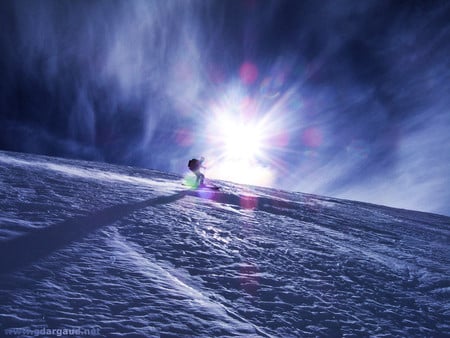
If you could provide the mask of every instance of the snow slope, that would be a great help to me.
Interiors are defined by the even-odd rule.
[[[65,328],[99,329],[100,336],[195,337],[237,336],[254,337],[363,336],[436,337],[450,336],[450,217],[317,196],[223,183],[221,192],[201,192],[186,190],[178,176],[142,169],[6,152],[0,152],[0,335],[12,328],[35,330]]]

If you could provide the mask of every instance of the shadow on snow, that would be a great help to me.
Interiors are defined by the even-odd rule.
[[[79,240],[88,234],[102,227],[113,223],[132,213],[137,210],[148,207],[175,202],[186,195],[188,191],[182,191],[172,195],[159,197],[139,202],[112,206],[81,217],[75,217],[53,225],[36,230],[8,241],[4,241],[0,242],[0,274],[8,273],[27,265],[39,259],[48,255],[54,251],[64,247],[73,242]]]
[[[183,190],[172,195],[158,197],[138,202],[112,206],[81,217],[76,217],[31,232],[10,240],[0,242],[0,274],[8,273],[32,263],[37,260],[48,255],[54,251],[64,247],[73,242],[81,239],[90,233],[104,226],[109,225],[140,209],[171,203],[183,198],[187,195],[209,200],[219,203],[237,206],[243,209],[250,209],[264,211],[276,215],[286,216],[301,221],[313,221],[313,216],[318,210],[311,210],[294,202],[267,198],[259,196],[248,196],[217,191]]]

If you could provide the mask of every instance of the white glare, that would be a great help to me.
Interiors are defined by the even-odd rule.
[[[222,127],[222,141],[224,148],[224,156],[227,158],[242,160],[243,159],[257,159],[261,154],[263,136],[257,126],[249,124],[241,124],[235,125],[227,124]]]
[[[206,177],[254,185],[270,186],[275,179],[275,175],[273,154],[276,150],[273,141],[274,136],[282,132],[282,125],[279,119],[273,118],[273,112],[265,110],[262,104],[258,101],[251,107],[245,104],[245,95],[238,95],[234,89],[231,95],[225,95],[209,109],[205,127],[207,137],[204,154],[207,159],[207,168]]]

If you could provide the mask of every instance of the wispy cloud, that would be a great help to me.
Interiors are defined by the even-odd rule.
[[[79,157],[146,166],[183,173],[188,157],[214,153],[204,134],[205,124],[213,109],[233,89],[240,95],[241,107],[257,107],[255,114],[272,118],[274,123],[282,125],[263,161],[257,162],[257,169],[270,174],[270,182],[278,187],[358,199],[403,207],[447,213],[450,198],[444,187],[448,185],[450,176],[448,152],[450,122],[448,116],[450,80],[448,61],[450,26],[447,21],[450,7],[446,2],[434,3],[414,2],[404,6],[394,2],[314,1],[92,1],[88,2],[60,1],[18,1],[3,1],[0,6],[0,70],[3,77],[0,85],[0,147],[7,149]],[[240,173],[233,168],[233,178]]]

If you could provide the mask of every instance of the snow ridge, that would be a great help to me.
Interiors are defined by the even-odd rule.
[[[278,337],[309,336],[445,336],[450,334],[450,218],[443,216],[330,198],[220,182],[221,191],[187,191],[178,176],[149,170],[30,155],[0,152],[0,258],[0,289],[4,295],[0,307],[0,330],[22,326],[30,329],[68,327],[98,328],[103,337],[120,337],[128,335],[209,337],[213,336]]]

